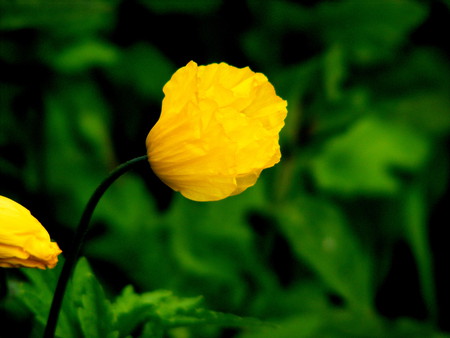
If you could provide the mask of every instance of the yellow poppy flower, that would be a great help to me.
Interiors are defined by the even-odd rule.
[[[179,192],[187,198],[198,201],[209,201],[218,200],[240,193],[255,183],[263,169],[271,167],[279,162],[281,156],[278,140],[280,131],[284,124],[287,102],[276,95],[274,88],[263,73],[256,73],[248,68],[237,68],[224,63],[201,66],[192,61],[175,72],[163,89],[165,95],[160,118],[148,135],[146,141],[149,162],[156,175],[171,188]]]
[[[19,204],[5,197],[0,196],[0,267],[30,267],[43,269],[55,267],[58,260],[57,256],[62,252],[56,243],[50,241],[50,237],[48,233],[38,220],[32,216],[28,210]]]

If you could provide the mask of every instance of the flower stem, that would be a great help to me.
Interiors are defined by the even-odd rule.
[[[93,213],[100,199],[113,182],[125,173],[132,169],[134,165],[147,160],[147,155],[143,156],[137,157],[122,164],[112,171],[108,177],[98,186],[89,200],[85,208],[77,228],[72,248],[68,255],[64,264],[56,287],[47,322],[44,333],[44,338],[50,338],[54,337],[57,322],[68,281],[72,273],[75,264],[79,255],[86,236],[88,232],[89,224]]]

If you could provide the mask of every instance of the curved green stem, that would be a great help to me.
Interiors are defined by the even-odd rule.
[[[147,161],[147,155],[138,157],[124,163],[116,168],[97,188],[89,200],[85,208],[77,228],[72,248],[67,257],[58,280],[44,333],[44,338],[50,338],[54,337],[57,321],[67,285],[80,252],[86,236],[88,232],[89,224],[93,213],[100,199],[113,182],[125,173],[129,171],[134,165],[143,161]]]

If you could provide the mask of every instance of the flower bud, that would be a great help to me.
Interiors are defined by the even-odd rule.
[[[62,252],[56,243],[50,241],[50,237],[48,233],[38,220],[32,216],[28,210],[19,204],[5,197],[0,196],[0,267],[27,267],[43,269],[55,267],[58,260],[57,256]]]

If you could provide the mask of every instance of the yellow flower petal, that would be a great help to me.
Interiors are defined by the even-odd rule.
[[[198,201],[207,201],[218,200],[240,193],[255,184],[262,170],[278,163],[281,156],[278,141],[278,135],[284,124],[287,102],[277,96],[273,87],[263,74],[251,71],[248,67],[240,69],[223,63],[199,66],[192,61],[177,71],[163,89],[165,94],[160,118],[147,136],[146,143],[150,165],[158,177],[175,191],[179,191],[187,198]]]
[[[28,210],[19,204],[5,197],[0,196],[0,267],[30,267],[43,269],[52,268],[57,264],[58,260],[57,256],[62,252],[56,243],[50,241],[50,237],[48,233],[38,220],[32,216]]]

